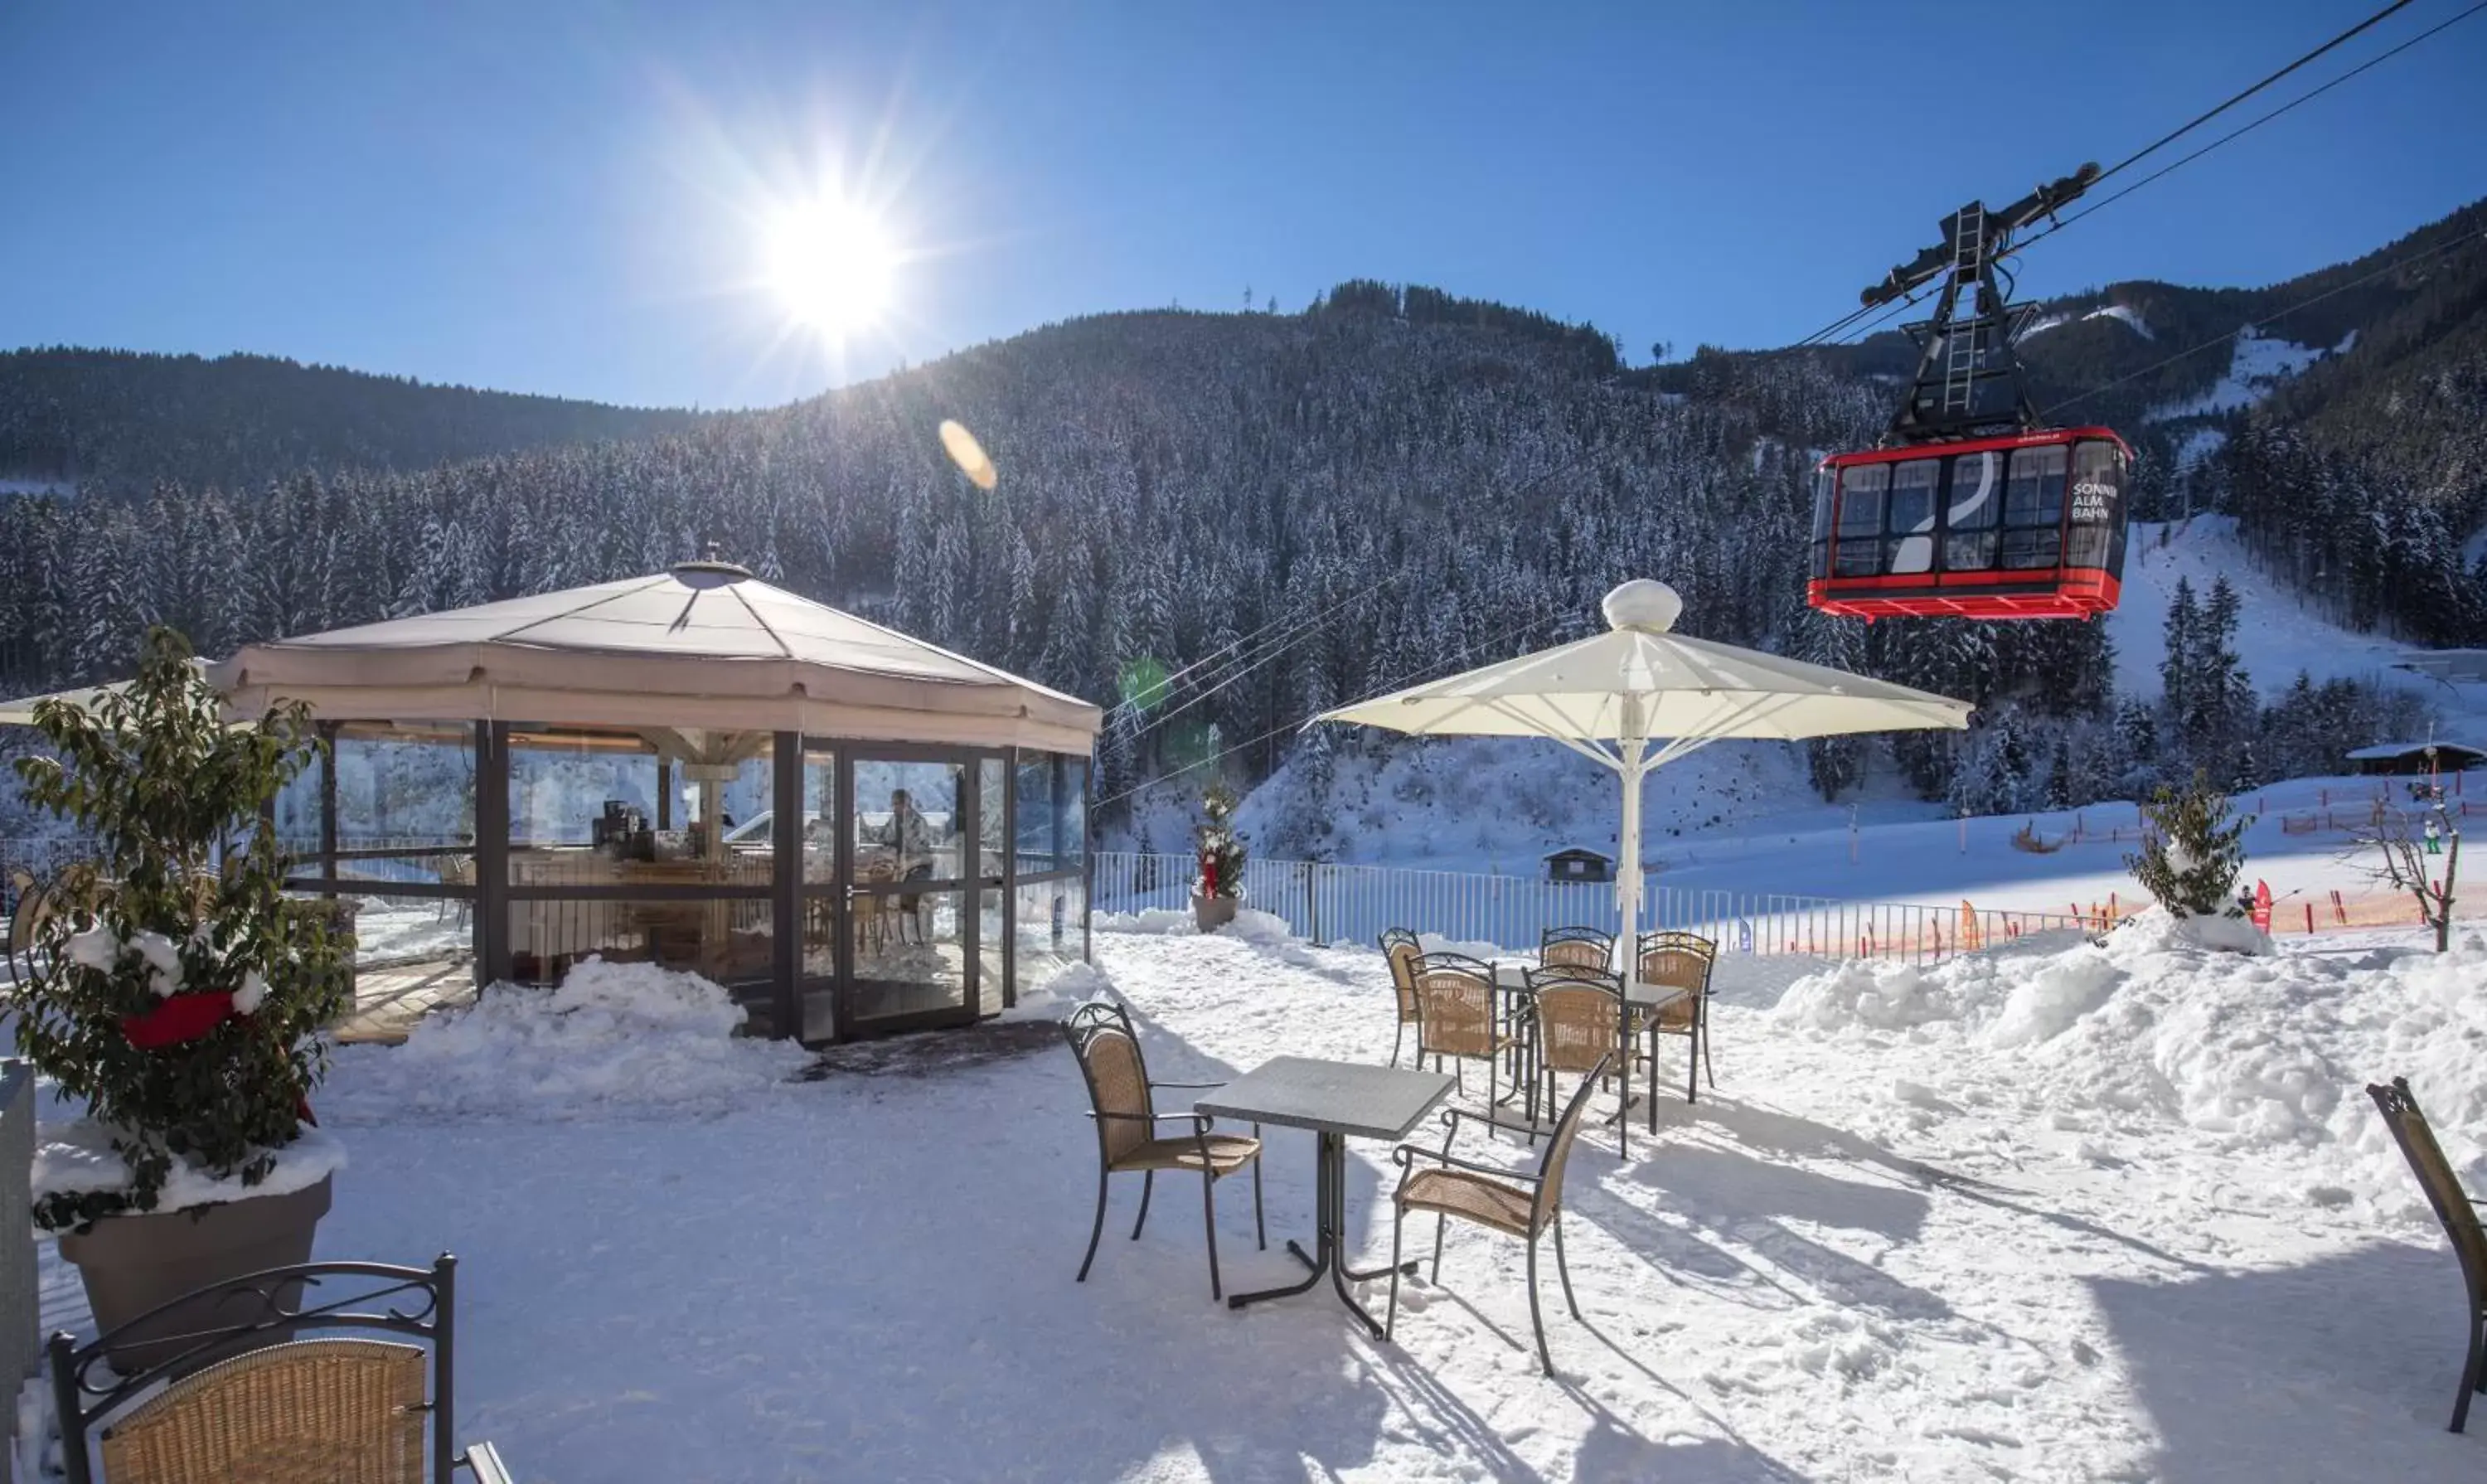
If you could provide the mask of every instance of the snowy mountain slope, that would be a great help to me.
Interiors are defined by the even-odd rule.
[[[2375,681],[2423,689],[2441,705],[2447,699],[2442,687],[2389,667],[2409,646],[2343,630],[2315,613],[2301,597],[2256,570],[2237,537],[2234,518],[2205,515],[2177,522],[2135,522],[2131,528],[2120,604],[2106,620],[2115,651],[2117,691],[2150,701],[2160,695],[2166,617],[2178,580],[2189,580],[2197,601],[2207,597],[2215,579],[2225,576],[2242,602],[2236,648],[2258,691],[2267,697],[2285,690],[2302,669],[2318,682],[2335,678]]]
[[[2355,333],[2332,350],[2301,345],[2281,338],[2261,336],[2249,328],[2237,336],[2228,369],[2212,387],[2194,396],[2152,410],[2149,418],[2154,421],[2227,413],[2256,404],[2268,396],[2278,384],[2331,354],[2346,352],[2354,343]]]

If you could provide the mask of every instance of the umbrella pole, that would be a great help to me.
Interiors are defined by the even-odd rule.
[[[1617,939],[1618,972],[1628,986],[1637,977],[1638,910],[1641,895],[1641,850],[1642,786],[1645,765],[1646,742],[1641,706],[1635,697],[1626,705],[1626,734],[1618,755],[1623,792],[1619,842],[1622,860],[1618,880],[1622,928]]]

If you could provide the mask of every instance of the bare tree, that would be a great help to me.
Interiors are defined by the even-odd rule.
[[[2409,893],[2417,902],[2423,924],[2434,931],[2436,951],[2447,950],[2454,910],[2460,837],[2458,826],[2446,813],[2439,790],[2416,809],[2402,809],[2378,799],[2368,826],[2356,835],[2351,854],[2380,853],[2381,864],[2368,866],[2369,873],[2392,888]]]

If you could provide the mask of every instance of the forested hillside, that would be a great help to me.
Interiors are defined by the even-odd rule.
[[[1325,705],[1585,631],[1607,585],[1656,574],[1683,591],[1687,630],[1864,669],[1978,702],[1982,726],[1969,737],[1905,736],[1888,752],[1918,792],[1987,809],[2085,801],[2199,764],[2234,780],[2330,765],[2332,751],[2417,721],[2350,684],[2265,711],[2289,677],[2233,674],[2234,601],[2195,592],[2168,649],[2210,677],[2147,700],[2116,697],[2104,625],[1822,621],[1802,602],[1808,473],[1820,451],[1870,441],[1888,413],[1890,350],[1749,355],[1705,350],[1679,364],[1624,372],[1607,336],[1495,304],[1355,282],[1294,315],[1149,312],[1074,320],[786,408],[647,425],[608,408],[604,440],[512,449],[409,469],[387,457],[320,459],[273,477],[258,472],[288,441],[332,450],[373,438],[286,404],[284,435],[237,434],[231,463],[141,438],[82,453],[94,467],[183,469],[132,491],[0,498],[0,688],[17,692],[123,670],[145,623],[176,623],[212,654],[250,640],[661,569],[712,541],[769,579],[1116,707],[1104,748],[1105,796],[1212,756],[1251,782],[1299,746],[1296,845],[1317,849],[1331,748],[1381,743],[1295,729]],[[2440,640],[2487,638],[2480,580],[2460,559],[2482,504],[2479,300],[2487,264],[2474,246],[2333,295],[2320,323],[2283,319],[2264,338],[2305,333],[2331,355],[2221,348],[2150,371],[2152,363],[2370,270],[2355,265],[2264,292],[2123,285],[2045,308],[2026,345],[2045,397],[2149,371],[2080,418],[2114,421],[2136,436],[2157,503],[2231,508],[2255,546],[2354,620]],[[981,491],[945,461],[935,429],[946,417],[973,429],[1002,475]],[[1815,750],[1815,780],[1830,794],[1854,784],[1873,751],[1846,742]],[[505,408],[451,436],[488,441],[532,426]],[[2337,474],[2299,491],[2287,459]]]
[[[253,486],[302,468],[410,469],[522,449],[642,435],[690,427],[698,415],[438,385],[259,355],[203,357],[54,348],[0,351],[0,488],[54,488],[112,495],[144,494],[157,480],[229,488]]]

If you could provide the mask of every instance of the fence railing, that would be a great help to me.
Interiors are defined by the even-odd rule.
[[[1621,903],[1614,883],[1570,882],[1504,876],[1253,858],[1245,863],[1244,906],[1281,917],[1293,933],[1318,942],[1373,942],[1383,929],[1393,926],[1514,952],[1535,950],[1545,930],[1575,924],[1620,932]],[[1679,888],[1645,882],[1638,921],[1642,931],[1694,931],[1729,952],[1931,961],[2049,931],[2096,929],[2104,924],[2085,915]],[[1196,865],[1188,855],[1097,853],[1092,901],[1101,913],[1188,909]]]

